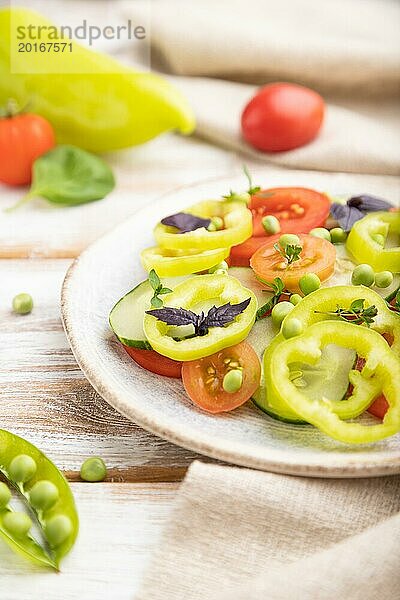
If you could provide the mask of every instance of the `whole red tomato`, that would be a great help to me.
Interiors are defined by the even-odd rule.
[[[48,121],[38,115],[27,113],[0,118],[0,181],[7,184],[16,186],[29,184],[31,180],[33,163],[40,156],[55,146],[55,135],[52,127]]]
[[[277,152],[290,150],[306,144],[316,137],[323,120],[325,105],[321,96],[312,90],[299,85],[287,83],[274,83],[265,86],[252,98],[243,111],[241,121],[242,133],[245,140],[255,148],[267,152]]]

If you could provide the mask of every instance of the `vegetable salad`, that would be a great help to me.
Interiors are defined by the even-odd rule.
[[[300,425],[311,424],[336,440],[346,443],[371,443],[400,432],[400,212],[385,200],[363,194],[344,201],[329,198],[327,194],[310,189],[293,187],[264,189],[254,185],[246,168],[250,188],[242,192],[230,191],[220,199],[203,200],[181,212],[164,216],[154,228],[155,247],[142,250],[141,258],[148,277],[117,302],[110,314],[110,326],[128,354],[143,368],[163,376],[179,378],[194,405],[210,413],[230,411],[251,400],[267,417]]]

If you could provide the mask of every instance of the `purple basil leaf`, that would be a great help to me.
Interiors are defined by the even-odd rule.
[[[206,228],[211,224],[211,219],[202,218],[188,213],[181,212],[176,214],[168,216],[162,219],[161,222],[163,225],[170,226],[174,227],[178,229],[180,233],[184,233],[188,232],[193,231],[200,228]]]
[[[364,212],[372,212],[377,211],[388,210],[394,206],[387,201],[377,197],[370,195],[364,194],[360,194],[362,195],[351,197],[347,202],[348,206],[356,208]]]
[[[146,311],[146,313],[155,317],[159,320],[164,322],[169,325],[174,325],[176,326],[194,324],[192,325],[196,326],[198,321],[198,315],[191,311],[181,308],[163,307],[163,308],[151,310]]]
[[[233,321],[235,317],[242,313],[248,306],[251,300],[250,297],[242,302],[237,304],[232,304],[228,303],[218,307],[213,306],[208,312],[206,319],[207,327],[222,327],[229,323]]]
[[[340,226],[343,230],[347,232],[351,229],[355,222],[359,220],[365,216],[365,213],[361,212],[358,208],[346,205],[342,205],[337,203],[333,203],[330,210],[331,214],[338,222]]]

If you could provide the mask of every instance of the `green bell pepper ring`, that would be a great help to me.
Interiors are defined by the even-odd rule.
[[[0,9],[0,105],[5,105],[10,98],[16,99],[21,107],[29,105],[29,110],[48,119],[55,129],[58,143],[75,145],[92,152],[104,152],[140,144],[166,131],[176,129],[188,135],[193,131],[195,123],[193,113],[182,94],[164,79],[150,72],[135,72],[106,55],[91,51],[71,40],[72,51],[58,52],[54,49],[54,38],[49,37],[48,28],[55,25],[37,13],[23,8]],[[26,28],[30,26],[42,27],[39,42],[46,45],[46,52],[17,53],[18,27]],[[21,63],[17,73],[11,69],[11,50],[13,54],[13,60]],[[60,43],[60,35],[56,41]]]
[[[356,258],[358,262],[368,264],[376,271],[382,271],[387,270],[393,272],[400,272],[400,242],[394,247],[383,247],[372,237],[376,234],[380,234],[386,239],[389,234],[394,234],[400,237],[400,211],[395,212],[374,212],[367,215],[354,224],[348,236],[346,243],[347,250]]]
[[[38,449],[27,441],[5,430],[0,430],[0,472],[6,479],[9,486],[18,490],[27,501],[28,506],[36,516],[44,537],[47,542],[47,547],[43,547],[28,533],[21,535],[15,535],[6,527],[7,515],[14,513],[8,505],[0,507],[0,537],[4,539],[14,551],[36,564],[57,569],[62,558],[70,551],[77,537],[79,526],[78,516],[73,496],[67,481],[54,464]],[[52,543],[54,536],[49,536],[49,532],[54,532],[57,521],[60,517],[69,524],[69,529],[61,539],[59,529],[57,544]],[[38,494],[38,489],[33,487],[39,482],[55,491],[52,498],[48,494]],[[31,468],[30,472],[26,467],[16,464],[20,461],[22,456]]]
[[[321,288],[302,299],[300,303],[295,306],[286,318],[288,319],[295,318],[302,322],[304,331],[313,324],[328,319],[334,319],[334,323],[340,322],[338,317],[330,317],[323,313],[335,311],[338,305],[347,308],[354,300],[364,298],[366,306],[376,305],[378,313],[370,327],[381,334],[387,333],[393,337],[391,349],[397,357],[400,353],[400,317],[389,310],[385,302],[381,296],[369,288],[362,286],[335,286],[333,287]],[[298,422],[300,418],[287,403],[273,395],[267,374],[270,370],[270,361],[274,349],[286,339],[280,332],[267,348],[264,354],[264,375],[266,379],[265,396],[262,402],[266,409],[278,413],[287,421]],[[365,410],[370,404],[370,396],[374,394],[374,390],[368,381],[368,390],[364,381],[364,394],[353,394],[352,398],[342,402],[331,402],[331,408],[343,418],[353,418]],[[357,378],[357,374],[352,373],[351,379]],[[361,381],[359,387],[361,393]]]
[[[224,228],[217,231],[209,231],[203,227],[186,233],[177,233],[175,228],[158,223],[154,230],[154,237],[160,247],[172,249],[193,249],[208,250],[216,248],[225,248],[242,243],[252,235],[252,212],[241,202],[226,202],[215,200],[206,200],[187,208],[184,212],[204,218],[221,217],[224,223]]]
[[[211,327],[206,335],[193,337],[178,341],[171,336],[171,327],[151,315],[145,314],[143,327],[146,337],[152,348],[161,354],[178,361],[188,361],[193,360],[214,354],[220,350],[237,344],[246,338],[254,324],[257,308],[257,301],[253,292],[242,286],[238,280],[225,274],[206,274],[191,278],[176,286],[172,293],[163,296],[164,307],[185,308],[198,313],[202,310],[208,310],[212,305],[221,306],[229,302],[235,304],[251,298],[250,302],[246,309],[230,323],[224,327]]]
[[[400,431],[400,388],[397,384],[400,380],[400,361],[390,349],[384,339],[375,331],[349,323],[341,322],[323,321],[310,326],[305,333],[287,340],[275,347],[270,360],[268,376],[274,394],[289,405],[293,411],[334,439],[347,443],[371,443],[393,435]],[[373,385],[378,392],[382,392],[389,404],[389,408],[381,424],[371,425],[343,421],[332,409],[331,403],[327,402],[323,397],[319,400],[311,400],[289,380],[289,365],[294,362],[301,361],[315,364],[321,356],[321,348],[333,341],[344,347],[353,349],[367,361],[360,375],[353,380],[354,388],[353,395],[357,395],[359,386],[366,380],[374,379]]]

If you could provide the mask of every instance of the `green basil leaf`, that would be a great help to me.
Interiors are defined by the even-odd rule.
[[[102,159],[86,151],[71,145],[60,145],[43,155],[36,160],[33,167],[33,178],[32,187],[29,196],[41,196],[53,203],[64,205],[77,205],[94,201],[104,198],[115,187],[115,180],[111,169]]]

